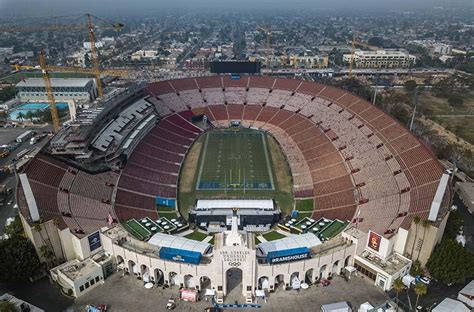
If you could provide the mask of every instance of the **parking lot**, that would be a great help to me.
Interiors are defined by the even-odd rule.
[[[323,304],[341,301],[347,301],[352,307],[357,308],[363,303],[368,301],[374,306],[382,303],[389,298],[386,293],[372,285],[371,281],[354,275],[351,280],[347,281],[340,277],[333,279],[331,285],[324,287],[313,286],[306,290],[297,291],[293,290],[289,291],[279,290],[268,297],[266,303],[261,299],[258,303],[262,304],[262,311],[319,311],[321,305]],[[178,298],[178,291],[176,287],[172,289],[153,288],[148,290],[143,287],[143,282],[131,276],[122,276],[117,273],[107,279],[105,284],[98,287],[76,300],[70,311],[84,311],[84,307],[88,304],[106,304],[113,311],[164,311],[169,298]],[[186,302],[177,300],[177,311],[204,311],[204,308],[212,306],[210,301],[202,301],[195,303]],[[226,311],[242,311],[235,309],[226,309]],[[243,297],[239,303],[243,303]]]

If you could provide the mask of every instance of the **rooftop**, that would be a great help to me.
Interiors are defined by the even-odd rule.
[[[99,265],[91,259],[89,258],[82,261],[77,260],[77,259],[66,262],[52,269],[55,271],[61,272],[63,274],[68,278],[73,281],[79,278],[85,276],[89,276],[93,272],[98,269],[100,269],[100,265]]]
[[[209,250],[211,246],[210,244],[182,237],[165,234],[157,233],[152,236],[148,242],[149,244],[154,245],[160,247],[166,247],[197,252],[201,253],[202,255],[206,254]]]
[[[84,87],[93,80],[90,78],[50,78],[52,87]],[[43,78],[28,78],[19,82],[15,87],[45,87],[45,84]]]
[[[411,262],[410,260],[395,253],[394,253],[384,260],[380,258],[374,254],[366,250],[365,249],[359,257],[362,258],[369,263],[392,275],[398,272]]]
[[[196,210],[217,209],[230,209],[234,208],[241,209],[263,209],[274,210],[274,202],[270,199],[268,200],[198,200],[196,206]]]
[[[293,235],[283,238],[271,241],[269,241],[258,244],[258,248],[265,254],[268,254],[269,252],[276,251],[306,247],[310,249],[314,247],[322,244],[318,237],[311,233],[304,234],[298,235]]]

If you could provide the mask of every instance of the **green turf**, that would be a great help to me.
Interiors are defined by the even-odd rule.
[[[197,231],[193,231],[195,232],[190,233],[187,235],[185,235],[185,237],[193,240],[199,241],[203,241],[208,235],[204,233]]]
[[[254,236],[255,245],[257,245],[261,243],[261,241],[256,237],[258,236]]]
[[[346,225],[346,223],[338,220],[335,220],[325,228],[324,229],[321,233],[321,235],[325,238],[329,239],[335,236],[340,232],[343,230]]]
[[[205,141],[201,159],[199,166],[198,179],[196,186],[196,190],[218,190],[235,189],[239,190],[266,189],[274,189],[274,184],[266,138],[266,134],[262,132],[250,129],[236,128],[239,130],[232,130],[228,129],[209,132],[205,134]]]
[[[270,146],[277,145],[276,153],[280,153],[276,160],[281,163],[274,164],[273,157],[276,155],[270,155],[269,160],[272,177],[281,176],[280,180],[274,178],[275,189],[253,189],[255,190],[247,189],[232,189],[200,190],[196,187],[198,180],[198,176],[199,168],[196,168],[195,174],[188,172],[181,172],[181,175],[192,174],[193,178],[192,183],[191,192],[187,192],[183,191],[181,186],[182,180],[180,184],[178,196],[179,209],[180,213],[184,218],[188,217],[189,210],[193,207],[197,199],[221,198],[234,199],[250,198],[253,199],[273,199],[280,208],[284,216],[289,215],[293,208],[294,202],[291,190],[291,176],[289,168],[283,155],[274,138],[269,135],[265,135],[267,142]],[[207,135],[203,135],[196,140],[204,147]],[[203,147],[202,149],[197,164],[202,163],[203,154]],[[280,168],[280,172],[276,173],[274,168]],[[219,131],[223,130],[211,130],[210,132]],[[194,148],[198,145],[196,144],[191,148]],[[182,168],[187,166],[185,164]]]
[[[303,200],[297,200],[296,203],[296,210],[300,211],[313,211],[314,208],[313,203],[313,199],[305,199]]]
[[[174,219],[178,219],[179,217],[174,210],[169,212],[165,212],[163,211],[159,212],[159,216],[162,217],[163,217],[169,220]]]
[[[286,236],[275,231],[271,231],[261,235],[268,241],[271,241],[286,237]]]
[[[122,224],[128,231],[129,232],[137,238],[141,240],[144,240],[150,237],[151,233],[145,228],[136,220],[132,219]]]

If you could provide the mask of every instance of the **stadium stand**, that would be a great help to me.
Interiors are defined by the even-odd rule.
[[[150,83],[137,105],[151,104],[160,117],[156,124],[141,140],[131,153],[123,169],[118,173],[93,175],[83,172],[45,155],[39,155],[25,169],[35,195],[42,218],[49,219],[58,217],[61,226],[67,226],[87,232],[95,226],[104,225],[109,214],[119,221],[144,217],[157,218],[156,196],[176,199],[178,176],[187,151],[203,131],[191,122],[194,115],[205,115],[214,127],[229,127],[231,120],[241,120],[242,126],[258,128],[271,134],[282,148],[292,172],[294,194],[297,199],[312,198],[314,203],[312,219],[323,217],[354,222],[356,213],[360,214],[357,227],[365,231],[372,230],[382,234],[397,226],[408,228],[414,215],[427,215],[443,170],[433,154],[401,124],[366,101],[343,90],[320,84],[288,79],[257,76],[244,76],[237,80],[219,76],[211,76]]]

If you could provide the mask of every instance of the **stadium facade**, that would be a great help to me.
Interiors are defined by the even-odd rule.
[[[225,75],[158,82],[129,90],[107,100],[126,104],[104,107],[99,103],[95,112],[85,112],[78,123],[63,129],[42,152],[29,163],[20,175],[17,197],[25,231],[44,262],[85,260],[103,253],[112,259],[114,267],[159,284],[175,285],[202,290],[208,288],[216,292],[219,301],[227,295],[228,277],[231,272],[241,272],[242,294],[250,301],[257,289],[271,289],[283,285],[290,288],[302,282],[312,282],[337,274],[358,271],[373,280],[374,284],[386,290],[391,288],[394,279],[407,273],[413,258],[425,263],[444,232],[452,194],[447,177],[435,156],[401,124],[370,103],[345,91],[325,85],[297,80],[245,75],[237,79]],[[295,200],[313,199],[309,220],[337,219],[348,225],[341,233],[330,239],[321,239],[306,230],[287,231],[282,238],[266,242],[256,242],[253,233],[239,229],[239,210],[225,211],[224,216],[232,225],[215,234],[213,243],[197,241],[178,236],[187,229],[186,220],[179,216],[178,183],[182,164],[193,142],[210,128],[226,128],[238,120],[241,126],[268,132],[278,141],[291,170]],[[129,219],[142,226],[147,242],[136,238],[138,233],[125,226]],[[45,258],[39,250],[44,244],[56,255],[55,259]],[[414,224],[415,216],[431,221],[425,229]],[[206,127],[192,122],[203,115]],[[214,209],[224,205],[215,201]]]

